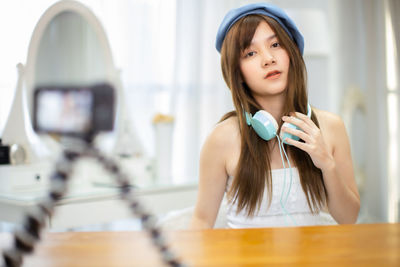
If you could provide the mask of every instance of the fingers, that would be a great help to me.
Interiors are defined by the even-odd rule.
[[[284,138],[286,139],[282,141],[284,141],[290,145],[294,146],[308,153],[309,151],[309,145],[306,143],[305,143],[291,139],[292,138]]]
[[[306,115],[302,113],[298,112],[291,112],[291,115],[293,115],[303,120],[310,120],[310,118]]]
[[[295,129],[288,127],[282,127],[282,129],[281,130],[290,134],[294,135],[298,137],[304,141],[308,143],[311,141],[310,135],[301,130]]]
[[[307,115],[297,112],[290,113],[291,116],[285,116],[281,118],[285,122],[290,123],[298,127],[300,129],[295,129],[288,127],[283,127],[282,130],[283,131],[296,136],[303,140],[305,143],[294,140],[292,140],[289,138],[286,139],[286,142],[306,151],[310,149],[306,145],[314,144],[319,138],[320,130],[315,124]]]
[[[313,121],[306,115],[302,113],[298,112],[292,112],[291,115],[296,117],[300,119],[310,126],[314,126],[315,125]]]
[[[305,132],[308,133],[311,131],[312,127],[304,120],[300,118],[293,116],[283,116],[282,119],[285,123],[286,122],[290,123],[296,126]],[[306,118],[308,118],[307,115]]]

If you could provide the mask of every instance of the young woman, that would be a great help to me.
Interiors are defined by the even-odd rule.
[[[360,200],[354,177],[349,141],[342,120],[337,116],[329,112],[309,107],[307,95],[305,66],[302,56],[304,45],[303,37],[292,20],[278,7],[265,3],[256,3],[231,10],[225,17],[218,31],[216,45],[217,49],[221,54],[221,65],[225,82],[231,91],[235,110],[225,115],[207,138],[201,152],[198,197],[190,228],[196,229],[213,228],[225,192],[228,200],[227,222],[228,226],[234,228],[325,224],[327,216],[338,223],[355,223],[359,212]],[[261,127],[273,127],[272,137],[268,138],[258,133],[257,119],[255,113],[261,109]]]

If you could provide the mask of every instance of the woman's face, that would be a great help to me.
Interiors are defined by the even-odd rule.
[[[240,69],[243,76],[244,80],[250,89],[255,99],[266,96],[272,96],[284,93],[287,86],[289,67],[290,60],[288,54],[284,48],[280,46],[277,37],[269,25],[264,20],[258,26],[252,39],[250,46],[244,50],[240,57]]]

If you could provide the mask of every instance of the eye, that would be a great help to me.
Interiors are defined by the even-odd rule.
[[[246,53],[245,54],[245,58],[254,56],[256,53],[255,51],[250,51]]]
[[[280,47],[280,44],[277,42],[274,43],[270,46],[275,48],[277,47]]]

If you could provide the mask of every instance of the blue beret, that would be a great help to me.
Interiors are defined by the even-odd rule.
[[[220,52],[224,40],[227,33],[234,23],[244,16],[251,14],[259,14],[267,16],[272,18],[278,22],[287,33],[290,37],[297,45],[302,55],[303,54],[304,48],[304,39],[302,35],[294,23],[281,8],[268,3],[256,3],[252,4],[249,4],[229,11],[224,18],[218,30],[216,41],[216,49]]]

